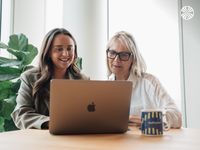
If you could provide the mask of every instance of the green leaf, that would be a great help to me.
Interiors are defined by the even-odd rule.
[[[2,81],[11,80],[19,77],[21,75],[19,74],[12,74],[14,75],[10,74],[6,74],[2,75],[0,73],[0,81]]]
[[[9,39],[8,45],[10,49],[11,48],[19,51],[25,51],[28,44],[28,40],[26,36],[23,34],[14,34],[10,36]]]
[[[8,74],[11,73],[9,74],[21,73],[21,69],[10,67],[0,67],[0,74]]]
[[[11,88],[12,82],[10,81],[4,81],[0,82],[0,100],[4,99],[8,97],[10,92],[11,92]]]
[[[5,119],[4,118],[0,116],[0,132],[1,132],[5,131],[4,127],[4,123]]]
[[[9,120],[5,119],[4,123],[4,127],[5,131],[19,130],[15,125],[12,119]]]
[[[9,67],[0,67],[0,81],[2,81],[14,79],[20,76],[21,72],[21,69]]]
[[[81,70],[82,68],[82,59],[83,58],[79,57],[77,58],[75,63],[77,67]]]
[[[31,63],[34,58],[38,53],[38,52],[37,48],[30,44],[28,44],[28,40],[26,36],[24,34],[21,34],[17,35],[11,35],[10,38],[9,44],[8,42],[9,48],[8,47],[7,51],[15,56],[16,56],[19,61],[23,61],[22,62],[23,65],[27,65]]]
[[[38,53],[38,52],[37,48],[32,45],[28,43],[28,38],[23,34],[14,34],[9,37],[9,40],[8,45],[4,44],[5,43],[0,42],[0,48],[5,49],[11,54],[12,54],[14,59],[12,59],[4,57],[0,57],[0,131],[6,131],[15,130],[17,129],[10,116],[11,113],[15,107],[16,103],[16,96],[19,89],[21,83],[20,79],[16,80],[21,74],[21,73],[30,68],[32,68],[32,66],[28,66],[32,61]]]
[[[14,84],[10,81],[4,81],[0,82],[0,100],[2,100],[9,97],[9,96],[11,92],[11,85]]]
[[[28,40],[26,36],[23,34],[14,34],[10,36],[9,39],[7,51],[17,57],[18,60],[24,60],[24,59],[26,55],[26,49],[28,44]]]
[[[2,100],[4,101],[0,101],[2,106],[1,105],[0,116],[1,116],[5,117],[3,118],[6,119],[10,120],[11,118],[10,114],[12,113],[14,109],[16,104],[15,99],[16,101],[16,96],[12,96],[7,99]]]
[[[13,83],[10,81],[1,81],[0,84],[0,91],[4,89],[6,89],[10,88]]]
[[[14,66],[20,66],[22,63],[22,61],[18,61],[17,59],[10,59],[2,57],[0,57],[0,67],[4,67],[11,66],[9,67]]]
[[[30,64],[35,57],[38,53],[38,52],[37,48],[30,44],[27,46],[27,52],[28,52],[25,56],[23,61],[23,65],[27,65]]]
[[[25,52],[17,50],[12,48],[8,48],[7,51],[13,55],[17,57],[18,60],[23,61],[25,58],[27,54],[28,56],[28,52]]]
[[[2,91],[1,89],[0,97],[0,101],[6,98],[10,95],[11,91],[10,89],[3,89]]]

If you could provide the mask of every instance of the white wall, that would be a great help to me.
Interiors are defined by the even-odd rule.
[[[45,8],[46,4],[45,5],[46,0],[15,0],[13,6],[14,4],[13,29],[13,33],[17,33],[16,34],[20,33],[24,33],[28,38],[30,43],[34,45],[38,48],[39,51],[41,44],[41,43],[45,33],[45,21],[46,15],[45,17],[46,11],[45,13],[46,7]],[[34,60],[33,64],[37,64],[37,60],[38,58],[37,56]]]
[[[14,22],[13,20],[14,25],[13,29],[13,33],[22,33],[26,34],[28,38],[29,38],[31,43],[37,46],[40,46],[42,38],[43,38],[45,26],[45,0],[15,0],[14,3]]]
[[[182,35],[181,33],[182,38],[181,42],[182,48],[182,60],[183,64],[182,68],[183,76],[183,84],[182,89],[185,94],[183,98],[185,98],[185,106],[186,122],[188,127],[200,128],[200,121],[199,117],[200,111],[200,94],[199,90],[200,80],[200,66],[199,68],[200,60],[200,1],[198,0],[181,0],[180,3],[180,9],[184,6],[191,6],[194,10],[194,16],[192,19],[188,20],[181,20],[181,26],[180,24]]]
[[[135,38],[137,44],[146,62],[147,66],[147,72],[151,73],[158,77],[160,81],[177,104],[181,110],[181,100],[180,77],[180,67],[179,44],[179,40],[178,17],[178,1],[174,0],[109,0],[109,35],[112,36],[116,32],[121,30],[125,30],[131,33]]]
[[[63,17],[63,26],[67,29],[72,32],[72,33],[75,37],[77,41],[78,47],[78,55],[83,58],[83,72],[90,76],[91,79],[106,79],[106,55],[105,51],[107,39],[107,0],[64,0]]]
[[[12,0],[3,0],[2,3],[2,13],[1,28],[1,41],[7,44],[9,40],[9,36],[12,32],[12,29],[13,25],[12,27],[13,22],[12,18],[13,12],[13,5]],[[10,54],[5,50],[0,50],[0,55],[3,56],[3,55],[7,57],[9,57]]]
[[[12,7],[13,9],[13,4],[11,0],[3,0],[2,5],[2,22],[1,27],[2,25],[1,30],[1,41],[2,41],[6,43],[8,42],[9,36],[11,32],[12,34],[12,29],[13,25],[12,27],[13,21],[12,23],[13,19],[12,21],[13,10]]]
[[[38,48],[38,51],[40,51],[40,46],[41,48],[42,41],[46,33],[52,29],[58,27],[63,27],[63,0],[15,0],[13,4],[14,8],[13,25],[13,33],[24,33],[28,38],[30,43],[34,45]],[[38,55],[34,60],[32,64],[36,66],[38,63]]]
[[[64,8],[63,4],[63,0],[46,0],[45,5],[45,10],[46,8],[45,15],[45,34],[54,28],[59,28],[63,27],[63,8]]]

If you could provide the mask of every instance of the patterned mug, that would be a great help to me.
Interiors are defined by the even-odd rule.
[[[165,115],[163,111],[164,110],[158,109],[143,109],[141,112],[141,131],[143,135],[152,136],[161,136],[163,135],[163,131],[166,131],[170,129],[170,123],[167,121],[166,120]]]

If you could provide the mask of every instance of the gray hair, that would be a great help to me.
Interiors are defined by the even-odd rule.
[[[127,47],[127,51],[128,50],[132,53],[133,57],[133,60],[132,65],[130,69],[130,73],[134,74],[139,77],[141,77],[144,72],[146,72],[146,65],[144,60],[138,49],[134,39],[132,35],[130,33],[123,31],[119,31],[121,32],[117,32],[108,42],[107,46],[107,50],[110,49],[110,48],[114,43],[119,42]],[[111,71],[108,64],[108,58],[107,60],[108,76],[111,75]]]

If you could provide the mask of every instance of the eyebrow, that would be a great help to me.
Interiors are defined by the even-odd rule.
[[[124,51],[118,52],[114,50],[110,49],[109,51],[112,51],[119,54],[120,53],[132,53],[129,51]]]
[[[65,46],[69,47],[73,47],[75,45],[55,45],[52,47],[61,47]]]

